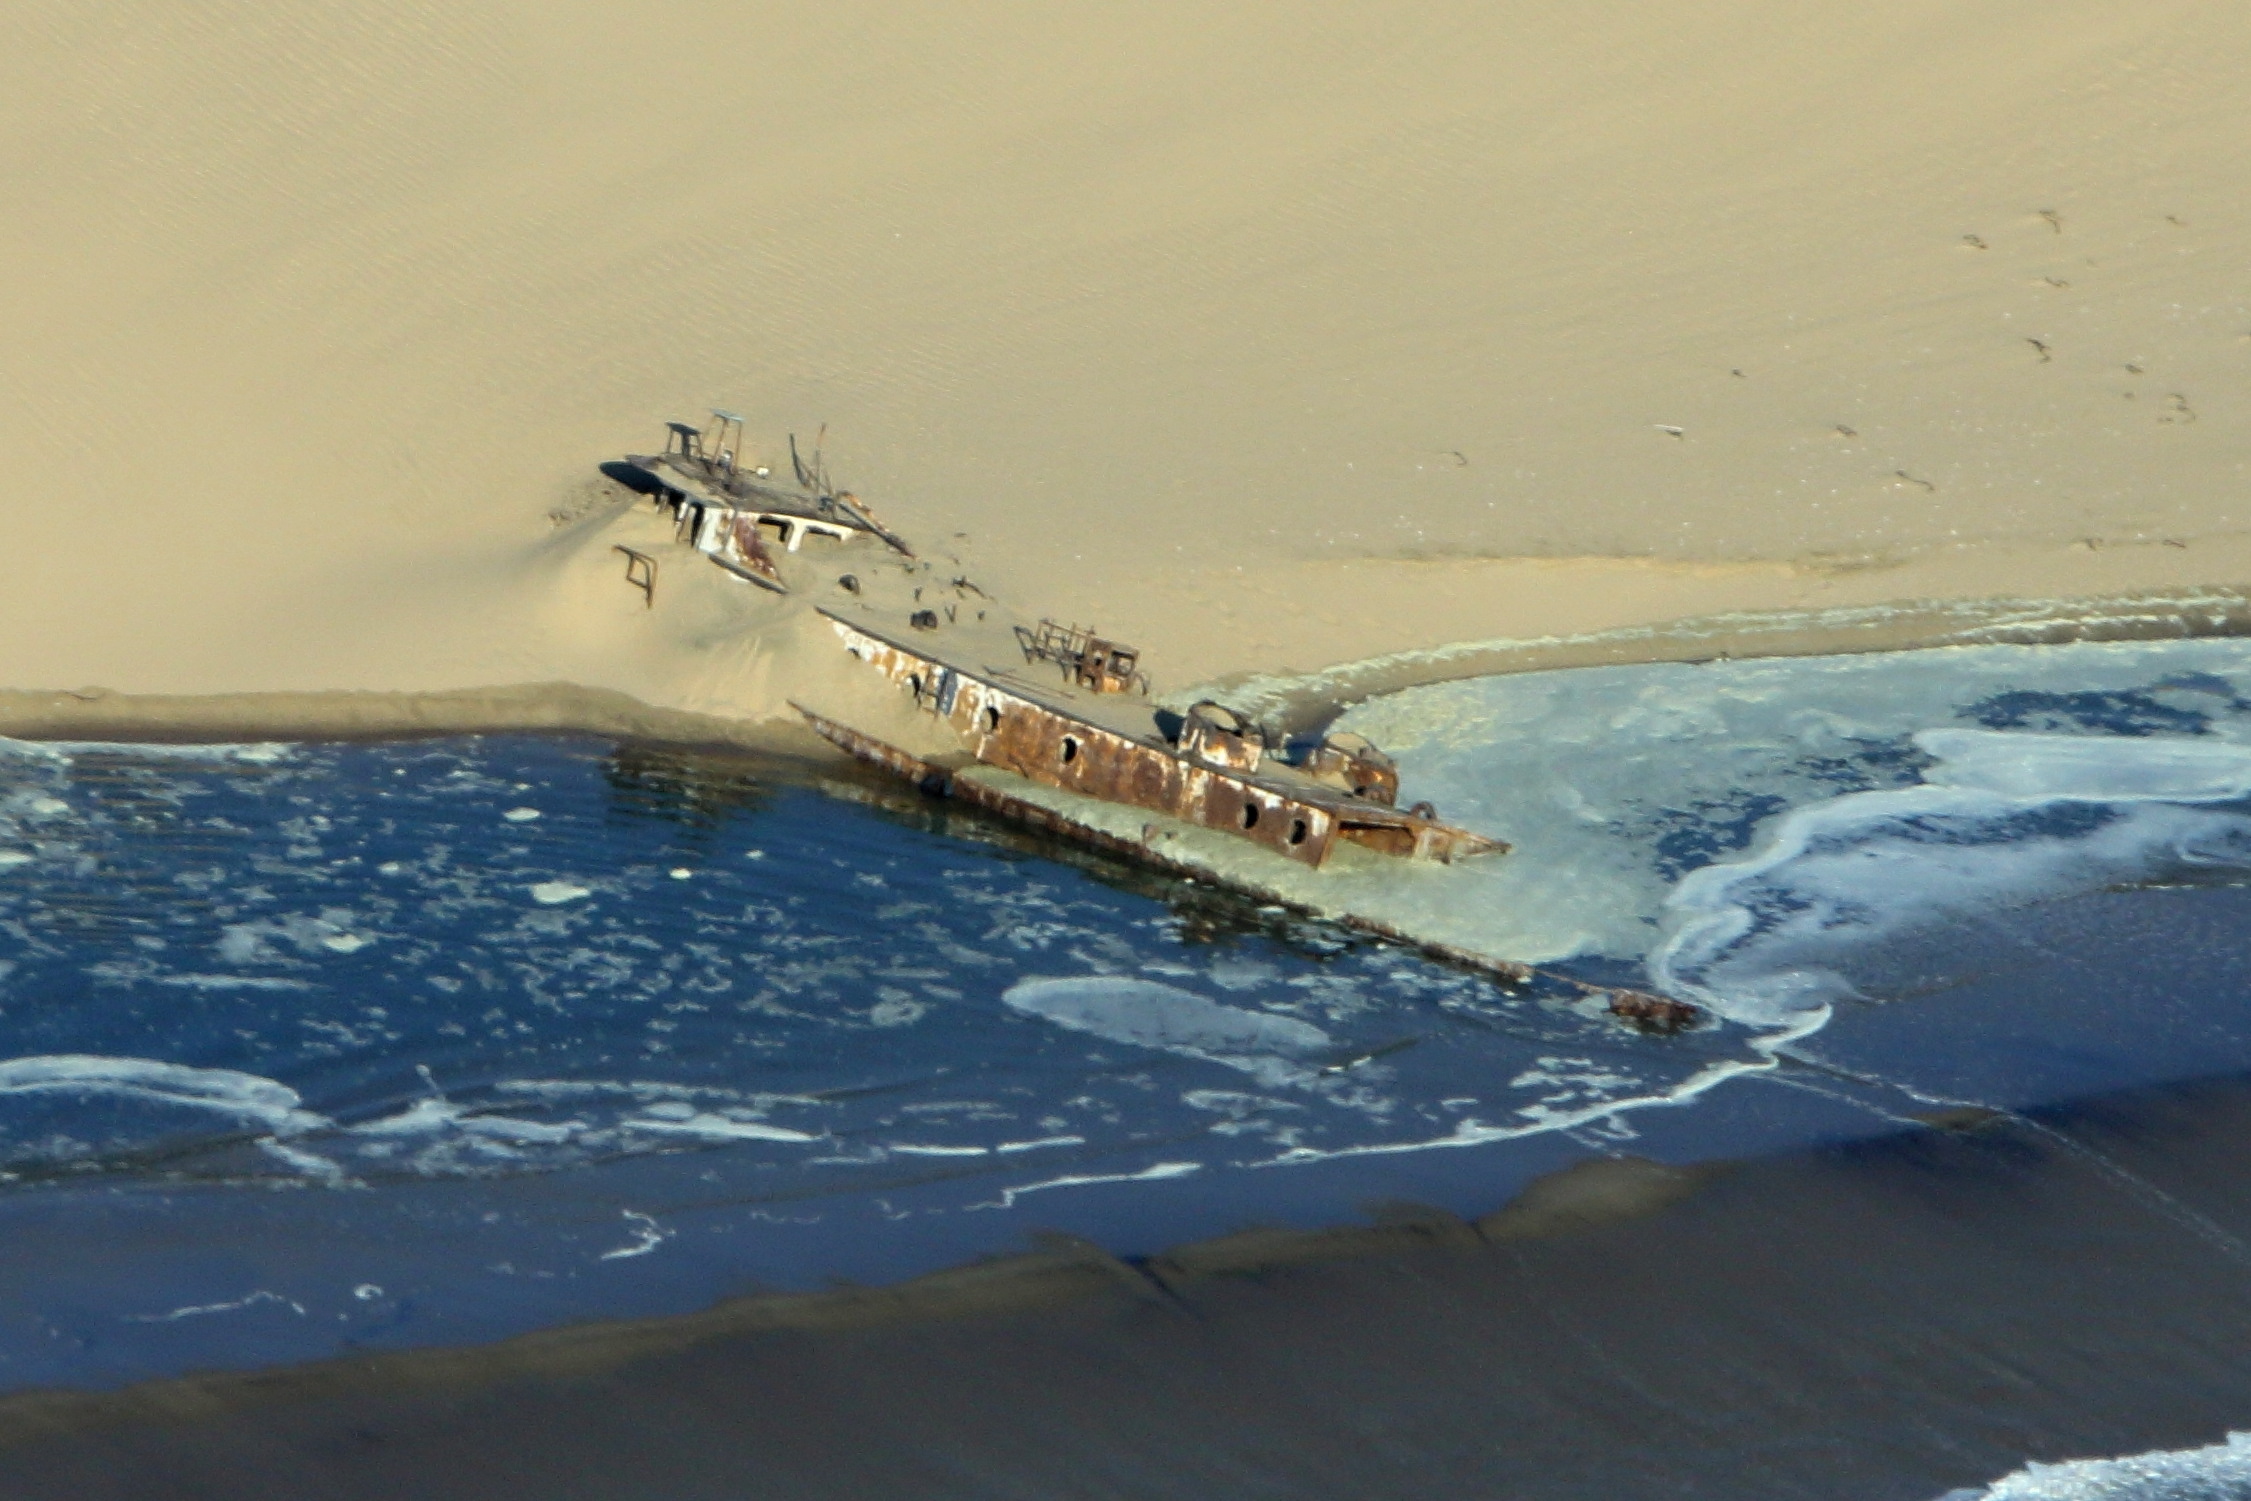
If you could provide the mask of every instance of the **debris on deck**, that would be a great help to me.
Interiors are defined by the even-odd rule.
[[[1402,811],[1391,804],[1397,776],[1366,743],[1326,742],[1312,753],[1321,776],[1274,753],[1261,729],[1217,703],[1200,702],[1179,716],[1128,688],[1146,685],[1133,649],[1045,621],[1039,631],[1014,628],[1024,666],[1054,665],[1062,679],[1055,687],[985,660],[991,641],[963,631],[965,650],[944,642],[912,647],[868,623],[824,610],[851,654],[885,674],[952,731],[971,758],[1049,786],[1169,815],[1191,824],[1237,835],[1317,869],[1340,839],[1389,855],[1446,861],[1507,850],[1504,842],[1441,822],[1426,804]]]
[[[844,542],[870,537],[911,560],[913,548],[879,522],[864,502],[832,485],[817,446],[810,462],[798,455],[793,435],[790,446],[794,486],[772,478],[768,467],[742,467],[742,418],[736,413],[714,409],[711,422],[701,429],[679,422],[670,423],[663,454],[626,456],[620,477],[673,509],[677,537],[735,576],[784,594],[791,590],[768,545],[769,539],[786,554],[797,554],[808,538]]]
[[[1048,661],[1061,668],[1066,679],[1099,693],[1137,691],[1146,698],[1151,687],[1146,674],[1139,671],[1137,649],[1099,637],[1075,625],[1065,626],[1044,617],[1033,631],[1018,625],[1016,634],[1027,661]]]

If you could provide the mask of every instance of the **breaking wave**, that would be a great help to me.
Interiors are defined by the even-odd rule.
[[[1952,1491],[1937,1501],[2243,1501],[2251,1496],[2251,1435],[2233,1432],[2220,1444],[2194,1449],[2150,1452],[2115,1458],[2085,1459],[2046,1464],[2032,1463],[1989,1486]]]
[[[139,1058],[80,1055],[53,1055],[0,1060],[0,1096],[40,1094],[123,1097],[150,1104],[206,1112],[262,1125],[277,1135],[297,1135],[329,1125],[327,1118],[304,1110],[299,1092],[269,1078],[225,1069],[193,1067]]]

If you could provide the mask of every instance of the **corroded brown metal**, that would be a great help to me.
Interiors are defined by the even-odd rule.
[[[636,474],[633,484],[667,499],[680,512],[693,505],[870,534],[909,558],[915,557],[911,545],[878,521],[871,509],[852,492],[835,489],[817,455],[810,466],[796,461],[796,489],[787,488],[778,480],[768,483],[763,470],[743,471],[736,462],[742,431],[740,416],[715,410],[713,424],[701,430],[680,422],[669,423],[666,450],[660,455],[626,455],[625,466]]]
[[[1197,825],[1236,834],[1308,866],[1320,867],[1340,837],[1386,853],[1439,860],[1506,850],[1504,843],[1440,822],[1423,811],[1401,811],[1304,778],[1260,774],[1239,723],[1231,736],[1216,717],[1205,716],[1213,734],[1192,739],[1199,754],[1186,754],[1152,730],[1140,737],[1098,724],[980,674],[971,673],[830,615],[848,650],[912,692],[919,704],[949,725],[974,758],[1049,786],[1167,814]]]
[[[658,568],[657,561],[652,556],[622,544],[613,545],[613,551],[624,555],[627,560],[625,578],[629,585],[644,592],[645,609],[652,608]]]
[[[1231,771],[1256,772],[1266,752],[1264,732],[1231,710],[1208,700],[1193,705],[1185,716],[1176,744],[1182,756]]]
[[[1703,1015],[1697,1007],[1670,997],[1627,989],[1613,989],[1608,992],[1607,1010],[1612,1014],[1645,1030],[1672,1033],[1695,1026]]]
[[[968,778],[957,777],[951,769],[929,762],[798,705],[794,705],[815,731],[861,761],[913,782],[926,795],[955,800],[1117,856],[1195,879],[1210,879],[1201,869],[1161,853],[1146,840],[1137,842],[1099,829],[1042,805]]]
[[[777,590],[787,593],[787,587],[763,541],[756,516],[750,513],[737,512],[734,516],[728,536],[732,558],[761,582]]]
[[[1313,778],[1334,785],[1356,797],[1390,806],[1396,803],[1399,776],[1394,762],[1363,736],[1348,732],[1327,737],[1301,764],[1300,769]]]

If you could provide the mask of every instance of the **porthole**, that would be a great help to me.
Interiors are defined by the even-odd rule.
[[[988,706],[984,709],[982,717],[985,732],[989,734],[997,732],[1001,719],[1001,713],[997,707]]]
[[[1067,765],[1073,763],[1077,757],[1080,749],[1078,740],[1074,737],[1066,736],[1061,740],[1060,757],[1062,763]]]
[[[1302,845],[1308,837],[1309,827],[1306,820],[1299,818],[1292,821],[1288,836],[1288,843],[1293,846]]]
[[[1241,818],[1242,827],[1247,830],[1255,827],[1259,820],[1261,812],[1258,804],[1254,801],[1246,800],[1242,807]]]

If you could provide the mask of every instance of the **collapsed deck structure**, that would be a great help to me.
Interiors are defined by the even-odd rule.
[[[809,537],[847,542],[862,537],[876,539],[903,557],[913,558],[909,544],[882,525],[851,492],[838,490],[830,481],[817,446],[810,460],[799,455],[793,435],[789,446],[794,485],[775,480],[766,466],[742,466],[742,417],[718,408],[701,430],[683,422],[668,423],[665,451],[655,455],[627,455],[622,466],[628,481],[674,509],[677,537],[726,570],[750,582],[786,594],[790,587],[773,553],[796,554]]]

